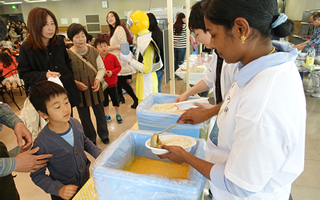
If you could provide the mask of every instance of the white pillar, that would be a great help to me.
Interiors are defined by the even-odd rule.
[[[186,23],[187,27],[186,38],[187,41],[186,42],[187,49],[186,47],[186,56],[185,54],[186,62],[186,89],[187,91],[190,87],[189,81],[190,71],[189,65],[190,49],[190,31],[188,27],[189,22],[190,8],[190,0],[186,0]]]
[[[174,66],[174,58],[173,37],[173,11],[172,0],[167,0],[167,10],[168,28],[168,37],[169,61],[170,79],[171,79],[170,84],[170,94],[175,94],[175,85]]]

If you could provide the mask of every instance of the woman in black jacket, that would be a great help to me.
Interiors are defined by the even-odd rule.
[[[20,48],[18,69],[20,77],[24,80],[27,94],[28,94],[29,88],[40,81],[46,80],[52,77],[59,77],[64,87],[68,93],[69,100],[72,107],[78,105],[81,101],[79,91],[74,81],[72,70],[70,64],[71,61],[68,56],[64,42],[64,41],[57,36],[58,26],[57,21],[53,13],[48,9],[36,7],[30,11],[28,18],[28,37]]]

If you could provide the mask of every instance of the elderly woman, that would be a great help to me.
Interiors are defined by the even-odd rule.
[[[97,126],[97,132],[103,143],[108,144],[109,140],[108,134],[109,134],[105,117],[104,112],[103,103],[104,99],[103,90],[101,86],[101,82],[103,81],[103,77],[105,73],[105,68],[99,52],[94,48],[86,45],[87,37],[87,31],[81,24],[77,24],[73,23],[68,27],[67,32],[68,38],[70,38],[74,45],[68,51],[69,56],[71,59],[71,65],[73,72],[75,81],[80,93],[81,97],[81,103],[77,107],[77,108],[82,125],[83,126],[85,135],[94,143],[96,143],[96,132],[93,126],[91,119],[89,107],[92,107],[96,118]]]

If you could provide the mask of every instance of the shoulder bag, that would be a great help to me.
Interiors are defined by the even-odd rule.
[[[97,70],[96,69],[91,63],[86,60],[72,48],[69,49],[80,59],[89,67],[97,74]],[[103,78],[102,83],[101,81],[103,92],[108,86],[108,85]]]

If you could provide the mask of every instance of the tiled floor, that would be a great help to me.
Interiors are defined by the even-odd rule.
[[[294,200],[318,200],[320,196],[320,172],[319,168],[320,164],[320,135],[316,128],[320,128],[320,98],[313,98],[306,92],[308,118],[307,119],[306,144],[305,155],[305,170],[294,183],[292,189],[292,195]],[[130,106],[133,102],[129,95],[125,95],[126,103],[120,105],[120,113],[123,119],[123,124],[118,124],[114,117],[115,115],[114,108],[110,110],[111,115],[114,119],[112,122],[108,123],[108,127],[110,132],[110,141],[112,142],[119,137],[120,134],[134,125],[137,120],[135,110],[130,108]],[[34,185],[27,173],[18,173],[14,172],[17,176],[15,179],[16,185],[20,194],[21,200],[49,200],[50,196],[44,193],[41,189]],[[6,144],[9,150],[13,148],[17,145],[15,137],[11,129],[4,126],[3,130],[0,133],[0,140]],[[184,90],[184,86],[182,81],[176,81],[176,94],[181,94]],[[15,95],[16,100],[19,106],[22,107],[25,97],[16,92]],[[13,110],[16,114],[20,114],[20,112],[11,101],[7,97],[6,99]],[[169,93],[169,84],[166,85],[162,84],[162,93]],[[97,144],[101,149],[105,149],[108,145],[103,144],[101,140],[97,139]],[[74,108],[74,117],[78,119],[77,111]],[[211,199],[207,196],[204,196],[206,200]],[[305,80],[304,86],[307,85]],[[91,116],[94,120],[94,115]],[[133,88],[134,84],[132,84]]]

